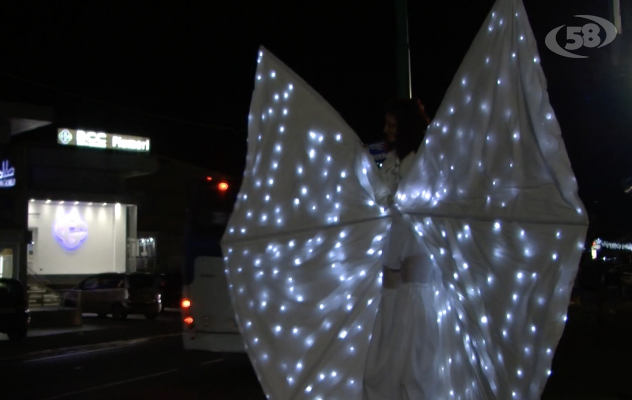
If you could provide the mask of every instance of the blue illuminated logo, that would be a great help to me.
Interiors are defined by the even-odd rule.
[[[3,160],[0,165],[0,188],[7,188],[14,187],[16,183],[15,174],[15,168],[10,165],[8,160]]]
[[[62,247],[69,251],[73,251],[79,248],[85,241],[88,235],[88,226],[84,221],[80,219],[79,215],[76,212],[67,214],[57,220],[53,232],[56,239]]]
[[[63,129],[58,135],[59,141],[60,143],[65,145],[69,144],[72,139],[73,139],[73,135],[66,129]]]

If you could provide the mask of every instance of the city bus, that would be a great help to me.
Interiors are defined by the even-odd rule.
[[[184,348],[188,350],[198,350],[216,352],[245,352],[244,343],[240,334],[228,288],[224,262],[220,242],[234,204],[235,194],[229,192],[228,185],[224,186],[221,182],[214,191],[212,187],[192,193],[188,216],[186,240],[186,258],[183,276],[183,292],[181,306]]]

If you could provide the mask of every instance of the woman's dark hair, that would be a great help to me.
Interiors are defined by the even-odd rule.
[[[388,151],[394,150],[398,158],[402,159],[412,152],[416,152],[420,146],[430,121],[425,112],[424,106],[419,99],[393,99],[388,102],[386,108],[386,114],[394,117],[397,121],[397,131],[394,143],[387,143]]]

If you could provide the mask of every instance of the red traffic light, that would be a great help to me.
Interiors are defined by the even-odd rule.
[[[208,181],[212,181],[212,176],[211,178],[210,176],[205,179]]]
[[[220,184],[219,182],[218,189],[222,191],[226,191],[228,188],[229,187],[227,183],[225,182],[221,182]]]

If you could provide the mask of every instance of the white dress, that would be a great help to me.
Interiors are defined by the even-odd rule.
[[[401,266],[401,261],[405,258],[419,253],[419,248],[412,232],[403,219],[401,214],[394,208],[391,213],[392,219],[392,224],[385,238],[381,259],[383,265],[394,270],[399,270]],[[386,183],[391,193],[395,195],[400,179],[408,172],[412,166],[415,158],[415,154],[411,153],[400,161],[393,150],[387,154],[387,156],[380,171],[381,177]]]
[[[393,210],[391,227],[385,238],[382,256],[383,265],[394,270],[399,270],[403,259],[412,256],[425,256],[419,264],[414,267],[414,282],[403,283],[398,289],[383,288],[377,316],[373,329],[365,366],[363,386],[363,400],[434,399],[436,394],[435,384],[438,378],[434,362],[439,340],[434,305],[433,292],[429,282],[433,264],[428,255],[420,248],[414,235],[397,210]],[[411,168],[414,154],[407,156],[401,163],[392,151],[386,159],[381,171],[382,178],[386,181],[392,193],[396,191],[400,179]]]

